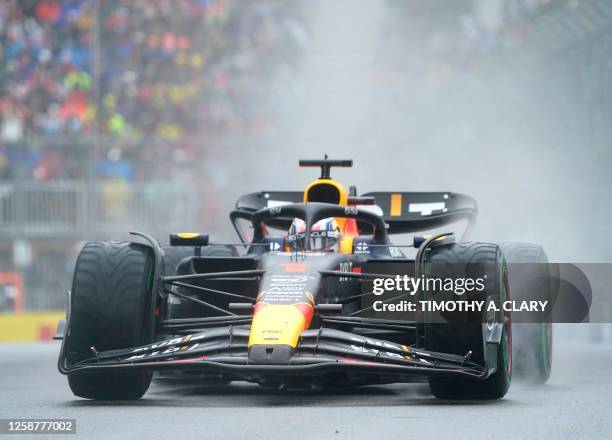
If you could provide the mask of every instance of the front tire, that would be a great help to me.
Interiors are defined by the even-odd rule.
[[[485,343],[482,316],[477,313],[468,317],[464,323],[430,324],[427,345],[429,350],[464,355],[469,351],[473,352],[472,360],[486,366],[492,362],[485,360],[492,356],[496,369],[488,378],[481,380],[451,377],[430,377],[429,386],[432,394],[438,398],[447,399],[500,399],[506,394],[510,386],[512,369],[512,336],[509,316],[502,314],[500,318],[503,324],[500,344]],[[500,249],[497,245],[486,243],[461,243],[437,246],[428,251],[427,261],[436,269],[432,275],[436,277],[452,276],[477,277],[486,276],[485,291],[480,293],[478,299],[494,300],[500,304],[508,299],[506,265]]]
[[[94,350],[101,351],[134,347],[151,342],[154,317],[151,310],[154,258],[150,247],[138,243],[101,241],[86,244],[80,253],[76,263],[71,294],[70,328],[65,340],[67,361],[71,364],[93,357]],[[77,372],[68,375],[69,386],[76,396],[96,400],[128,400],[142,398],[149,386],[153,375],[149,372]]]

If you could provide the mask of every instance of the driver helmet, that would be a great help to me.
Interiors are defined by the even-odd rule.
[[[329,252],[338,250],[338,244],[340,240],[340,229],[338,223],[335,218],[331,217],[320,220],[311,227],[310,242],[310,250],[323,251]],[[295,218],[292,223],[288,235],[288,241],[289,245],[292,250],[305,250],[306,233],[306,223],[301,219]]]

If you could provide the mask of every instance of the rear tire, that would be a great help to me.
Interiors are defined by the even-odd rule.
[[[172,246],[163,246],[164,258],[164,276],[171,276],[176,274],[179,265],[185,258],[189,258],[195,256],[195,251],[194,247]],[[174,298],[174,303],[169,304],[165,302],[166,312],[163,314],[171,318],[191,317],[190,313],[194,307],[191,303],[184,301],[179,298]],[[235,257],[239,255],[234,246],[210,246],[202,248],[201,256],[216,257]],[[196,383],[202,386],[203,378],[187,378],[180,373],[169,371],[162,377],[155,377],[156,381],[167,379],[171,381],[184,381],[187,383]],[[232,382],[229,379],[222,376],[209,381],[209,383],[216,385],[226,385]],[[166,335],[169,337],[175,336],[173,335]]]
[[[183,259],[194,256],[195,252],[194,247],[170,246],[163,246],[164,258],[164,276],[170,276],[174,275],[179,264]],[[228,257],[234,257],[239,255],[234,246],[209,246],[202,249],[201,256]]]
[[[163,246],[164,260],[164,276],[171,276],[176,273],[176,269],[181,261],[186,258],[194,256],[194,247]]]
[[[512,339],[509,318],[503,315],[499,318],[504,319],[500,345],[486,343],[483,334],[482,315],[477,312],[466,319],[467,323],[432,324],[428,326],[429,330],[427,348],[434,351],[464,355],[469,351],[473,352],[471,359],[485,366],[485,356],[495,356],[496,371],[483,380],[449,377],[430,377],[429,386],[433,396],[444,399],[501,399],[507,392],[511,383],[512,361],[511,353]],[[501,251],[497,245],[486,243],[462,243],[458,244],[436,246],[429,251],[426,262],[434,264],[436,277],[454,276],[479,277],[486,276],[485,291],[481,292],[478,299],[495,298],[500,304],[507,299],[507,275],[505,262]]]
[[[151,249],[144,245],[135,243],[100,241],[86,244],[79,255],[76,263],[71,294],[70,328],[65,341],[68,364],[73,364],[93,356],[92,346],[98,351],[135,347],[149,343],[152,339],[154,317],[151,310],[154,257]],[[152,374],[148,372],[81,372],[68,375],[69,386],[76,396],[98,400],[128,400],[142,397],[150,385]]]
[[[513,323],[515,342],[513,349],[513,355],[515,362],[515,372],[519,378],[538,384],[545,384],[551,375],[553,349],[552,344],[553,334],[552,323],[548,321],[539,323]],[[512,297],[519,296],[517,300],[552,300],[552,280],[549,275],[547,255],[541,246],[527,243],[505,243],[500,246],[509,265],[510,290],[512,289],[513,279],[517,277],[536,281],[529,285],[529,292],[518,292]],[[514,274],[513,264],[520,263],[516,269]]]
[[[180,298],[169,295],[166,303],[164,316],[168,319],[192,318],[205,316],[207,310],[201,306]],[[189,272],[177,272],[180,263],[184,258],[194,256],[194,247],[164,247],[165,256],[165,268],[166,276],[178,274],[186,274]],[[239,255],[234,246],[210,246],[202,249],[202,257],[235,257]],[[189,292],[186,294],[193,294]]]

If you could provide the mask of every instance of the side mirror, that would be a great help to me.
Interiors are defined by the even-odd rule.
[[[169,242],[171,246],[192,246],[196,247],[207,246],[209,243],[209,234],[191,233],[171,233]]]

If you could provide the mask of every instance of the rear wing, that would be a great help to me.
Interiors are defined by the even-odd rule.
[[[475,223],[477,214],[477,204],[474,198],[462,194],[447,192],[371,192],[362,195],[366,197],[373,197],[375,203],[382,211],[384,220],[389,226],[388,233],[393,234],[417,232],[429,230],[464,220],[468,222],[464,236],[468,233]]]
[[[372,198],[374,206],[366,208],[376,208],[388,225],[388,234],[400,234],[426,231],[460,221],[467,221],[467,226],[463,236],[467,235],[475,223],[477,214],[477,203],[473,198],[462,194],[447,192],[371,192],[360,195],[359,198]],[[240,197],[236,203],[236,209],[230,213],[230,218],[239,235],[243,237],[245,233],[238,230],[237,219],[250,220],[253,213],[263,208],[279,206],[290,203],[303,203],[303,191],[263,191],[255,193],[251,193]],[[288,229],[292,219],[282,219],[278,218],[273,226]]]

